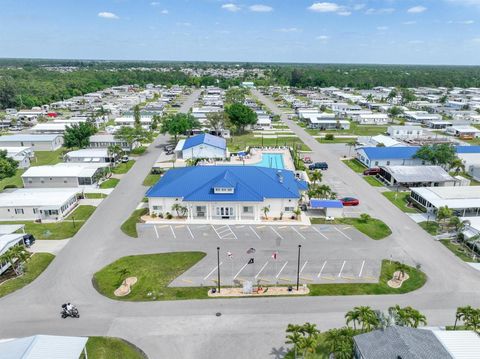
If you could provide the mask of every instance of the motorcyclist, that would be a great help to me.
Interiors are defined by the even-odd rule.
[[[74,307],[70,302],[68,303],[67,304],[65,308],[67,312],[67,313],[71,314]]]

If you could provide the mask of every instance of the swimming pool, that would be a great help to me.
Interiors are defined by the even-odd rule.
[[[284,169],[284,165],[283,154],[277,153],[262,153],[262,161],[254,164],[256,166],[279,169]]]

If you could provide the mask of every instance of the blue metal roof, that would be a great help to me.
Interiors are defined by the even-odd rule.
[[[219,148],[225,150],[226,148],[226,141],[224,138],[205,133],[203,134],[196,135],[186,139],[184,144],[182,150],[185,150],[194,147],[198,145],[204,144]]]
[[[299,199],[300,191],[306,189],[306,183],[296,179],[292,171],[275,169],[253,166],[195,166],[170,170],[147,192],[146,197],[177,197],[187,201],[242,201],[261,202],[266,198],[278,198]],[[234,193],[214,193],[214,187],[225,187],[234,188]]]
[[[362,148],[362,149],[370,160],[395,159],[411,159],[416,153],[420,147],[416,146],[407,146],[403,147],[366,147]],[[455,148],[457,153],[480,153],[480,146],[456,146]]]
[[[343,208],[343,203],[339,200],[316,199],[310,199],[310,207],[314,209],[325,208]]]

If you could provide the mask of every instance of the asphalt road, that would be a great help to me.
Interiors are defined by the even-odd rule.
[[[153,240],[139,240],[126,237],[119,229],[120,224],[126,219],[141,200],[146,189],[141,184],[160,152],[159,144],[166,141],[165,137],[158,138],[125,176],[109,197],[102,202],[95,213],[72,240],[64,248],[45,272],[32,284],[7,297],[0,299],[0,337],[5,338],[36,334],[79,335],[104,335],[121,337],[141,347],[150,358],[270,358],[281,358],[285,352],[284,331],[287,323],[311,321],[323,329],[344,325],[344,313],[355,305],[368,305],[382,310],[394,304],[412,305],[426,314],[430,325],[445,325],[453,322],[455,308],[460,305],[480,306],[479,274],[446,250],[370,186],[339,161],[337,156],[283,116],[284,120],[297,135],[312,148],[314,160],[326,160],[331,168],[324,174],[327,180],[334,176],[339,180],[366,204],[366,208],[372,215],[385,221],[392,229],[393,235],[383,242],[382,246],[401,248],[409,262],[420,264],[430,279],[425,287],[411,294],[383,296],[313,297],[289,298],[229,299],[140,303],[117,302],[106,298],[97,293],[91,283],[92,274],[114,260],[125,255],[159,252],[169,250],[169,245],[163,246]],[[82,315],[79,320],[61,319],[59,315],[60,304],[68,300],[77,304]],[[257,95],[277,113],[282,113],[267,98]],[[389,251],[385,249],[384,257],[388,257]],[[215,316],[216,311],[223,314],[219,317]]]

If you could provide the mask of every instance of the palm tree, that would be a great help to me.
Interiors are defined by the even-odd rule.
[[[351,149],[355,147],[357,145],[357,141],[349,141],[351,142],[347,142],[345,145],[349,147],[348,157],[350,157],[351,153]]]
[[[360,316],[358,311],[354,309],[349,311],[345,314],[346,324],[348,327],[351,321],[353,324],[354,330],[356,330],[356,323],[359,323]]]
[[[354,307],[354,309],[353,310],[358,312],[358,320],[359,324],[361,324],[362,331],[370,331],[375,328],[378,324],[378,320],[376,315],[374,311],[368,306],[357,306],[359,307]]]
[[[436,214],[436,217],[439,222],[443,222],[443,226],[445,224],[446,220],[453,216],[453,211],[447,206],[442,206],[444,207],[439,207]]]
[[[293,212],[295,216],[295,219],[298,220],[301,214],[301,210],[298,206]]]
[[[396,265],[396,269],[399,273],[399,277],[398,278],[399,280],[404,278],[405,277],[405,273],[408,269],[408,266],[403,263],[399,263]]]
[[[465,165],[463,161],[460,158],[456,157],[449,163],[449,167],[451,171],[453,169],[456,175],[461,172],[465,172]]]
[[[30,255],[23,246],[17,245],[8,249],[2,256],[2,260],[0,262],[9,262],[16,276],[22,275],[22,271],[20,269],[24,262],[26,262]]]
[[[172,205],[171,210],[176,212],[177,213],[177,217],[180,217],[180,214],[182,210],[182,205],[178,203],[176,203]]]
[[[284,342],[287,344],[291,344],[293,345],[294,353],[294,358],[297,358],[297,352],[299,348],[302,339],[301,330],[302,326],[293,324],[288,324],[287,327],[286,331],[288,334],[286,335],[286,339],[288,339]]]
[[[454,330],[456,329],[457,323],[459,321],[464,321],[465,319],[473,309],[471,306],[466,306],[464,307],[458,307],[456,311],[456,315],[455,319]]]
[[[316,184],[318,182],[316,181],[321,182],[323,175],[319,170],[316,170],[310,173],[310,177],[313,182],[313,184]]]
[[[264,214],[265,219],[268,219],[268,216],[267,216],[270,210],[270,206],[266,206],[261,209]]]
[[[116,145],[112,145],[107,148],[107,152],[108,156],[112,161],[112,159],[114,160],[109,163],[112,165],[113,165],[115,160],[124,152],[122,148],[117,144]]]
[[[298,344],[299,349],[303,351],[303,358],[306,358],[307,354],[310,354],[315,352],[317,345],[317,337],[315,336],[304,336],[300,338],[299,345]]]
[[[464,320],[464,322],[466,329],[471,330],[472,330],[478,333],[480,330],[480,308],[476,309],[472,308],[467,314],[467,315]]]
[[[410,326],[417,329],[420,324],[424,326],[428,324],[427,323],[426,316],[422,314],[422,313],[415,309],[410,307],[405,308],[407,309],[408,313]]]

